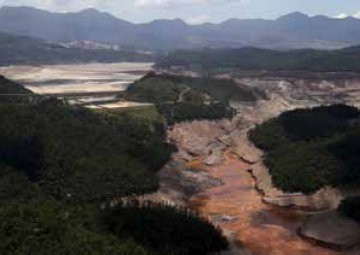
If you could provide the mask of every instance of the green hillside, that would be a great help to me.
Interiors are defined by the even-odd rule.
[[[192,213],[183,213],[184,209],[171,207],[155,203],[134,208],[137,214],[128,214],[129,207],[111,207],[109,202],[128,196],[132,197],[156,191],[159,185],[156,173],[169,159],[174,148],[166,143],[165,133],[161,122],[142,121],[138,118],[120,114],[116,115],[91,111],[81,107],[68,105],[55,99],[44,98],[13,100],[6,99],[11,97],[0,98],[0,115],[2,120],[0,128],[0,236],[2,240],[0,247],[0,254],[141,254],[162,255],[165,250],[175,254],[206,254],[227,248],[227,243],[220,231],[205,220]],[[11,81],[0,79],[0,90],[7,93],[30,93]],[[181,222],[181,228],[168,228],[175,222]],[[193,245],[188,245],[188,238],[195,238]],[[144,224],[149,224],[147,231],[143,233]],[[145,221],[139,225],[139,216]],[[162,235],[167,236],[165,240]]]
[[[298,192],[313,193],[325,186],[329,186],[360,185],[360,172],[358,168],[360,164],[360,145],[359,119],[360,113],[357,108],[343,105],[334,105],[332,106],[326,106],[309,109],[303,109],[287,112],[258,126],[250,131],[250,138],[257,147],[265,151],[265,163],[268,168],[273,180],[274,184],[279,188],[286,192]]]
[[[241,101],[252,102],[257,100],[262,95],[255,90],[237,84],[233,81],[228,79],[216,79],[205,77],[194,78],[182,76],[175,76],[164,74],[149,73],[149,74],[129,86],[124,95],[125,99],[133,101],[154,103],[162,116],[166,118],[170,124],[189,120],[202,119],[212,119],[231,118],[235,114],[234,110],[230,107],[231,101]]]

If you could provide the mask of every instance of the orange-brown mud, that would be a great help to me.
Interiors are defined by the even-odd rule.
[[[250,165],[235,158],[230,153],[226,154],[227,162],[220,166],[212,167],[206,167],[201,165],[197,160],[193,166],[200,167],[207,170],[214,177],[222,180],[223,185],[208,190],[200,194],[193,196],[190,201],[190,207],[200,211],[206,216],[223,215],[234,216],[235,220],[218,223],[223,230],[230,230],[236,233],[236,241],[244,248],[254,254],[265,255],[321,255],[340,254],[330,250],[316,246],[302,239],[297,235],[297,231],[306,216],[296,211],[285,208],[274,207],[263,203],[260,195],[255,188],[253,179],[248,171]]]

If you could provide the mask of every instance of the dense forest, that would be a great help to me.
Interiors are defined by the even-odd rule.
[[[222,103],[199,104],[186,103],[180,102],[182,103],[170,104],[159,104],[157,107],[158,112],[163,116],[164,116],[167,121],[168,125],[185,121],[198,120],[214,120],[226,118],[230,119],[235,116],[236,112],[233,108],[229,107]]]
[[[265,163],[268,168],[273,180],[274,184],[279,188],[286,192],[297,192],[312,193],[327,185],[333,186],[356,185],[360,185],[360,172],[358,168],[360,164],[360,123],[359,121],[360,113],[357,108],[344,105],[334,105],[330,106],[323,106],[310,109],[300,109],[287,112],[256,127],[250,131],[250,139],[257,147],[265,151]]]
[[[360,72],[360,64],[358,60],[360,56],[360,47],[352,47],[344,49],[328,51],[324,50],[314,50],[310,49],[302,50],[280,51],[254,48],[226,49],[181,50],[170,53],[166,56],[159,59],[155,65],[159,68],[182,67],[194,70],[204,71],[224,69],[231,69],[253,71],[300,71],[323,72]]]
[[[360,196],[352,196],[348,197],[342,201],[338,209],[339,212],[344,216],[352,219],[360,223],[360,214],[359,210],[360,206]]]
[[[0,102],[3,103],[7,102],[8,103],[15,102],[19,103],[20,102],[27,102],[29,101],[29,97],[10,97],[6,95],[8,94],[21,94],[35,96],[33,93],[22,86],[12,81],[7,79],[4,77],[0,75]]]
[[[39,39],[29,38],[31,37],[13,35],[1,32],[0,35],[0,65],[37,64],[79,63],[90,62],[117,62],[126,61],[147,62],[151,62],[155,60],[155,56],[139,52],[135,50],[126,49],[117,51],[113,50],[99,49],[90,50],[84,49],[67,48],[60,45],[46,42]]]
[[[185,213],[183,208],[176,208],[154,203],[147,203],[139,207],[135,202],[124,207],[121,203],[115,207],[110,206],[116,197],[121,202],[123,197],[140,195],[156,191],[159,185],[156,173],[167,161],[175,149],[166,143],[164,128],[158,123],[145,122],[128,116],[94,112],[78,106],[71,106],[56,99],[37,97],[30,97],[2,96],[0,100],[0,114],[2,121],[0,127],[0,236],[2,240],[0,247],[0,254],[150,254],[158,255],[163,254],[164,249],[171,250],[171,254],[194,254],[214,252],[227,248],[227,243],[219,230],[197,215],[189,212]],[[0,78],[0,94],[32,94],[31,92],[4,78]],[[175,221],[181,223],[177,228],[171,228]],[[144,232],[143,226],[149,231]]]
[[[160,204],[148,201],[144,202],[134,201],[124,201],[106,212],[103,219],[115,235],[120,237],[126,235],[130,235],[134,237],[162,254],[206,254],[226,249],[228,245],[226,238],[221,237],[221,230],[210,224],[196,213],[184,207],[174,207],[164,204]],[[149,232],[153,233],[151,235],[147,234]]]
[[[249,88],[240,86],[233,81],[228,79],[217,79],[206,77],[195,78],[182,76],[175,76],[164,74],[149,73],[149,74],[132,84],[125,92],[125,97],[127,100],[143,102],[150,102],[155,104],[159,112],[171,123],[197,119],[212,119],[231,118],[235,114],[234,110],[230,106],[231,101],[245,101],[250,102],[262,97],[261,93]]]
[[[154,72],[147,73],[147,75],[131,84],[125,92],[125,98],[130,101],[135,101],[155,103],[155,104],[167,102],[172,103],[178,100],[181,93],[183,91],[186,89],[186,85],[182,83],[180,79],[176,77],[168,77],[160,75],[155,74]]]

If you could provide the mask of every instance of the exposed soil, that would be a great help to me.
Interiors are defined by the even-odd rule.
[[[298,231],[311,213],[267,204],[262,201],[262,194],[256,189],[255,180],[249,171],[253,165],[249,162],[256,162],[261,158],[257,150],[251,150],[251,145],[246,143],[247,139],[242,135],[246,132],[249,123],[246,119],[239,127],[239,120],[233,120],[238,124],[223,122],[198,121],[178,124],[168,132],[170,140],[179,148],[179,152],[174,155],[172,160],[159,174],[161,186],[157,193],[146,197],[148,199],[164,201],[173,204],[190,206],[190,208],[198,210],[213,223],[221,228],[233,245],[230,251],[223,254],[253,254],[266,255],[270,254],[297,255],[309,254],[311,255],[344,254],[319,246],[314,242],[309,242],[298,235]],[[215,164],[206,164],[209,156],[219,149],[221,154]],[[247,159],[250,155],[253,160],[244,161],[240,157]],[[239,151],[244,152],[243,156]]]
[[[299,210],[271,205],[263,202],[262,194],[256,189],[255,181],[248,171],[251,167],[250,163],[259,163],[261,159],[261,152],[252,146],[247,139],[247,131],[255,125],[278,115],[282,112],[293,109],[311,107],[325,104],[346,103],[351,105],[360,106],[360,79],[356,77],[349,77],[345,79],[334,79],[327,77],[315,77],[311,79],[299,78],[269,77],[262,78],[252,77],[237,77],[236,82],[241,86],[245,86],[259,90],[266,94],[265,98],[253,103],[232,102],[239,112],[239,116],[234,119],[230,125],[225,126],[215,122],[199,122],[182,124],[175,127],[169,134],[170,140],[175,143],[180,150],[179,154],[182,159],[181,163],[187,162],[188,167],[200,169],[208,173],[206,182],[214,178],[221,181],[222,185],[211,186],[190,198],[189,204],[191,208],[199,210],[215,224],[220,226],[226,235],[242,248],[229,254],[243,254],[245,250],[254,254],[309,255],[338,254],[360,254],[356,251],[338,252],[318,245],[309,239],[305,240],[297,233],[312,213]],[[206,164],[209,155],[215,155],[217,160],[210,160],[211,165]],[[231,150],[238,156],[232,156]],[[217,154],[219,148],[223,153]]]
[[[218,225],[226,232],[232,232],[235,240],[241,247],[254,254],[262,254],[267,255],[271,254],[296,255],[308,255],[339,254],[339,253],[314,245],[302,239],[297,233],[298,229],[306,218],[306,214],[299,212],[283,208],[271,206],[263,203],[261,199],[261,195],[256,191],[254,181],[248,171],[250,165],[234,157],[227,157],[226,162],[219,166],[208,167],[199,166],[209,172],[211,176],[221,180],[223,185],[211,188],[203,192],[192,197],[189,204],[191,208],[199,210],[213,222]]]

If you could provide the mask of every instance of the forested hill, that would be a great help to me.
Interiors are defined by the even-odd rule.
[[[0,254],[134,254],[149,255],[174,254],[206,254],[219,251],[227,248],[227,242],[219,230],[197,215],[185,209],[154,203],[145,203],[140,205],[138,201],[117,204],[114,208],[108,205],[116,198],[131,197],[156,191],[159,185],[156,173],[169,159],[174,149],[167,143],[162,123],[145,121],[124,115],[104,112],[94,112],[78,106],[71,106],[55,99],[38,97],[34,100],[24,97],[19,98],[10,94],[31,93],[17,84],[0,77],[0,92],[9,96],[0,97],[0,207]]]
[[[142,53],[135,50],[121,50],[99,49],[90,50],[86,49],[67,48],[59,44],[51,43],[42,40],[24,36],[19,36],[0,32],[0,65],[6,65],[27,64],[31,65],[38,64],[78,63],[91,62],[116,62],[127,61],[150,62],[154,61],[154,56]]]
[[[358,108],[342,105],[332,105],[306,109],[300,109],[287,112],[258,126],[250,131],[250,138],[254,144],[265,152],[264,163],[268,168],[274,185],[283,191],[291,193],[297,192],[314,193],[320,189],[328,186],[338,188],[345,194],[347,190],[352,190],[360,186],[360,112]],[[341,203],[337,210],[343,215],[360,222],[360,214],[359,210],[360,196],[347,196]]]
[[[29,102],[29,97],[23,96],[24,95],[33,95],[33,93],[29,90],[22,86],[0,75],[0,102],[2,103],[9,102],[7,103],[24,102]],[[7,96],[7,95],[11,95],[12,96]]]
[[[323,50],[301,50],[281,51],[253,48],[227,49],[213,49],[191,50],[181,50],[173,52],[158,60],[156,66],[160,68],[183,67],[187,69],[202,70],[206,70],[233,69],[251,71],[300,71],[323,72],[360,72],[360,46],[336,50],[329,51]]]
[[[0,93],[1,95],[8,94],[34,94],[29,90],[25,88],[25,87],[18,84],[0,75]],[[8,99],[10,98],[8,97],[4,97],[3,100]]]
[[[147,102],[155,103],[159,112],[167,119],[169,124],[176,122],[188,121],[190,120],[232,118],[236,111],[231,107],[231,102],[238,101],[252,102],[264,96],[260,92],[253,88],[239,85],[235,81],[227,79],[216,79],[205,77],[201,77],[195,78],[183,76],[175,76],[164,74],[149,73],[149,74],[129,86],[125,93],[125,98],[130,101]]]
[[[274,184],[279,188],[286,192],[296,192],[313,193],[326,186],[341,187],[348,185],[360,185],[360,173],[359,169],[360,161],[360,138],[359,125],[360,112],[358,108],[342,105],[334,105],[332,106],[325,106],[308,109],[300,109],[287,112],[258,126],[250,131],[250,138],[257,147],[265,151],[265,163],[269,169]]]

